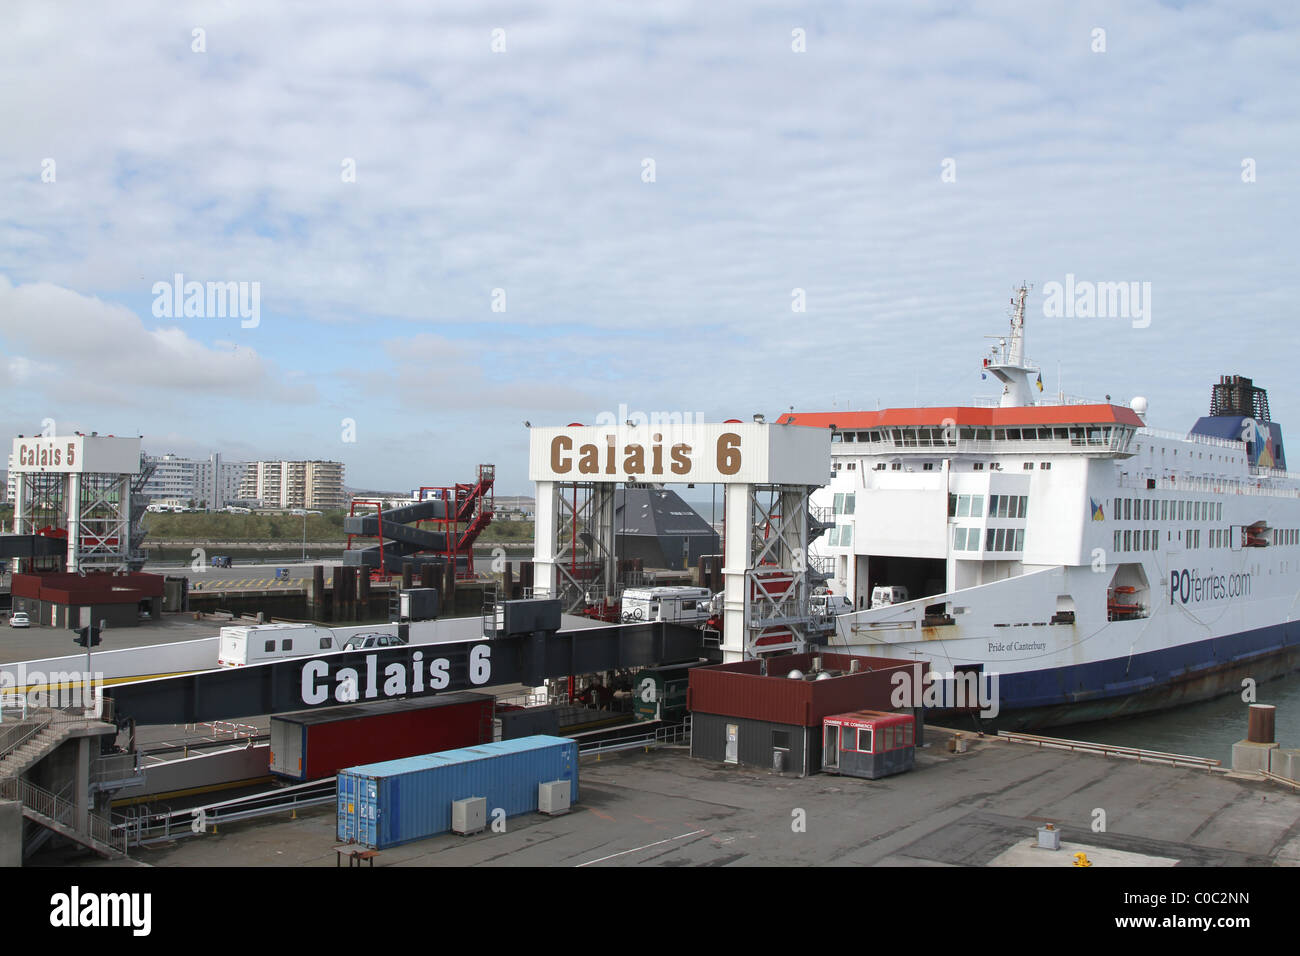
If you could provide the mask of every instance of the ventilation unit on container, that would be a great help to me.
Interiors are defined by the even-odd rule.
[[[538,806],[539,812],[550,815],[559,815],[568,813],[570,809],[571,785],[567,779],[539,783],[538,800]]]
[[[452,809],[452,817],[451,828],[453,832],[464,835],[474,834],[483,831],[486,827],[486,799],[482,797],[472,797],[453,801],[451,805]]]

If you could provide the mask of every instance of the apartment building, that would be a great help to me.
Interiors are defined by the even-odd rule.
[[[241,484],[249,464],[245,462],[223,462],[219,453],[214,453],[207,459],[187,459],[171,454],[156,457],[145,455],[146,467],[151,464],[154,469],[142,490],[148,500],[171,499],[195,502],[196,506],[208,510],[219,510],[231,501],[239,499]]]
[[[259,502],[263,508],[304,508],[318,510],[342,509],[347,506],[347,497],[343,487],[344,466],[340,461],[264,461],[250,462],[239,489],[239,499]]]

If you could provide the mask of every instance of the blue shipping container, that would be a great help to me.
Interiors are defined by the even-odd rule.
[[[538,810],[538,785],[548,781],[569,780],[571,803],[578,803],[578,754],[576,741],[558,737],[539,735],[344,769],[338,773],[337,794],[338,803],[337,832],[339,842],[352,842],[379,850],[450,831],[452,802],[471,797],[486,797],[489,826],[497,809],[503,809],[507,817]]]

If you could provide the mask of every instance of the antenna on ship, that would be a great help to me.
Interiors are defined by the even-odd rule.
[[[1025,303],[1030,287],[1027,283],[1022,281],[1020,288],[1016,290],[1016,294],[1011,301],[1013,309],[1011,317],[1011,336],[1010,350],[1006,354],[1006,360],[1011,364],[1019,365],[1023,362],[1024,326]]]
[[[1031,375],[1039,373],[1039,369],[1028,365],[1025,358],[1024,341],[1024,324],[1026,300],[1032,286],[1024,281],[1011,298],[1010,334],[1004,338],[999,336],[999,346],[995,348],[991,360],[986,359],[986,371],[1003,383],[1003,393],[1000,405],[1004,407],[1034,405],[1033,384],[1041,390],[1041,376],[1031,385]]]

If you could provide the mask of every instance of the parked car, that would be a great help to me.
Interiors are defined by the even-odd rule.
[[[27,628],[31,626],[27,612],[15,612],[10,616],[9,623],[9,627],[16,627]]]
[[[358,634],[348,639],[343,648],[345,650],[355,650],[379,647],[401,646],[408,642],[398,635],[382,633],[375,634]]]

